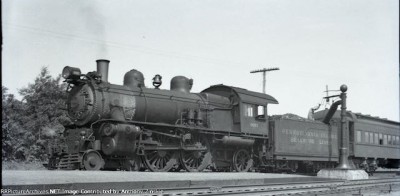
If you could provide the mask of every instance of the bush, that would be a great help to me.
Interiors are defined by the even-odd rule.
[[[19,165],[25,165],[28,169],[30,166],[22,161],[32,161],[32,166],[42,164],[35,164],[36,159],[42,161],[46,159],[45,153],[45,149],[48,140],[57,136],[56,132],[62,132],[64,129],[63,125],[71,123],[67,115],[66,111],[62,109],[65,105],[66,95],[66,85],[61,82],[61,76],[55,78],[50,75],[46,67],[44,67],[33,83],[29,83],[27,87],[20,89],[19,94],[23,96],[22,101],[15,99],[14,95],[7,93],[7,88],[2,85],[2,160],[13,161],[17,161]],[[15,166],[11,165],[8,167],[12,168]]]

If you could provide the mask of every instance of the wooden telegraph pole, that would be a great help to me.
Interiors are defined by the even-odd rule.
[[[265,95],[266,91],[266,72],[271,71],[279,70],[280,69],[276,67],[274,68],[265,68],[257,70],[254,70],[249,73],[255,73],[262,72],[263,74],[263,92]]]

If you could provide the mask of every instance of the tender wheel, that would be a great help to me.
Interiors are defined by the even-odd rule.
[[[83,157],[83,165],[85,170],[100,170],[102,167],[103,169],[104,163],[105,163],[100,154],[96,151],[89,151],[85,153]]]
[[[288,173],[296,173],[298,168],[298,163],[294,161],[290,161],[288,164]],[[322,168],[327,168],[326,166]]]
[[[166,172],[173,168],[177,163],[177,160],[179,155],[178,151],[172,150],[145,150],[145,154],[142,158],[144,164],[150,171],[157,172]],[[173,141],[169,138],[165,136],[161,135],[154,135],[152,140],[159,142],[159,146],[169,146],[173,145]]]
[[[253,163],[253,161],[250,155],[247,150],[243,149],[239,149],[241,150],[236,151],[233,156],[233,169],[237,171],[238,172],[246,172],[252,167]]]
[[[181,151],[180,156],[180,160],[182,168],[183,168],[187,171],[192,172],[198,172],[204,170],[211,162],[211,158],[210,145],[206,137],[193,134],[191,139],[189,141],[185,142],[185,145],[191,147],[193,146],[199,148],[207,148],[204,150],[185,150]]]

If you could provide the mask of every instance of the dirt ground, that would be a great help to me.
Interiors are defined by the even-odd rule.
[[[49,184],[61,184],[66,183],[89,182],[123,182],[130,181],[134,182],[141,181],[168,181],[191,180],[210,180],[241,179],[239,180],[248,179],[278,178],[297,177],[307,177],[299,175],[279,174],[253,173],[254,172],[242,173],[203,172],[199,173],[175,172],[139,172],[117,171],[83,171],[75,170],[71,171],[49,170],[31,170],[27,171],[13,170],[2,170],[2,181],[3,185],[40,184],[38,183]]]

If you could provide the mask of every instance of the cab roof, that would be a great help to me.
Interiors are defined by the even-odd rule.
[[[273,97],[267,94],[260,93],[241,88],[220,84],[218,85],[214,85],[202,91],[202,93],[210,93],[219,95],[224,96],[229,98],[231,96],[237,96],[241,102],[256,104],[262,105],[271,104],[278,104],[278,101]]]

